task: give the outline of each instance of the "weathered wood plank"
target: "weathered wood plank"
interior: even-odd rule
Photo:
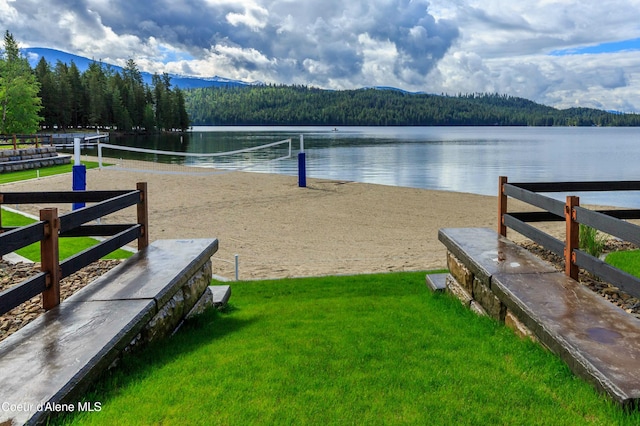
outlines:
[[[0,293],[0,316],[7,312],[28,300],[42,293],[46,288],[46,274],[42,272],[18,284],[17,284]]]

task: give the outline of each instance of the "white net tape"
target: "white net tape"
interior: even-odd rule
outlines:
[[[225,152],[209,153],[194,153],[156,150],[99,143],[98,148],[98,159],[100,168],[109,167],[110,169],[167,174],[204,175],[221,174],[241,170],[246,170],[272,162],[292,158],[292,142],[290,138],[280,141],[248,148]]]

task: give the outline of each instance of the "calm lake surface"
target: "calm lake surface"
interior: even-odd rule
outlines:
[[[292,158],[269,163],[257,161],[248,171],[296,175],[300,135],[304,137],[308,177],[336,179],[399,186],[496,195],[498,176],[506,175],[511,182],[609,180],[640,180],[640,128],[518,127],[346,127],[335,129],[331,127],[241,127],[197,126],[186,136],[139,138],[132,140],[115,139],[110,142],[156,149],[193,152],[221,152],[256,146],[292,137],[294,150]],[[582,204],[590,203],[640,208],[640,192],[620,193],[580,193]],[[556,194],[557,198],[564,199],[565,194]]]

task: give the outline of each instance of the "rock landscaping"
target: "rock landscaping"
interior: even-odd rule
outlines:
[[[42,306],[41,297],[37,296],[8,312],[0,317],[0,342],[4,339],[38,317],[45,312]],[[84,268],[61,281],[61,299],[64,300],[118,264],[120,260],[100,260]],[[0,260],[0,292],[22,281],[27,278],[40,272],[40,263],[27,263],[23,262],[12,264],[4,260]]]
[[[10,149],[4,150],[0,150],[0,173],[18,171],[30,169],[38,169],[44,167],[70,163],[70,155],[58,155],[55,147],[48,146],[47,147],[20,149],[14,150]]]

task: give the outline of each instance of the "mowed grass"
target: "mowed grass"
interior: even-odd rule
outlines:
[[[232,283],[232,303],[223,313],[212,310],[186,324],[174,336],[127,358],[87,395],[85,401],[100,403],[101,412],[74,413],[72,418],[57,419],[58,424],[181,425],[205,425],[308,424],[319,425],[422,424],[469,425],[524,424],[529,425],[640,424],[639,413],[625,413],[572,373],[557,357],[532,342],[518,338],[510,330],[490,319],[478,317],[448,295],[434,295],[425,288],[424,273],[387,274]]]
[[[59,256],[61,260],[65,259],[99,243],[96,239],[88,237],[74,237],[72,238],[60,238],[59,243]],[[26,216],[2,209],[2,222],[3,226],[25,226],[36,222],[35,220]],[[35,243],[15,251],[16,253],[34,262],[40,262],[40,243]],[[104,257],[104,259],[124,259],[130,257],[133,253],[129,250],[119,249]]]
[[[626,251],[613,252],[607,255],[606,260],[607,263],[628,273],[637,277],[640,277],[640,250],[632,250]]]
[[[54,166],[38,169],[34,169],[0,174],[0,184],[14,182],[31,179],[38,177],[45,177],[72,172],[72,164],[66,164],[64,165]],[[78,237],[74,238],[61,238],[59,247],[60,259],[65,259],[97,244],[98,240],[87,237]],[[2,213],[2,222],[3,226],[26,226],[36,221],[26,216],[3,210]],[[40,262],[40,247],[39,243],[35,243],[16,251],[16,253],[32,261],[36,262]],[[130,257],[133,253],[124,249],[119,249],[104,257],[104,259],[124,259]],[[96,162],[85,161],[81,163],[88,169],[97,168],[100,164]]]
[[[0,184],[8,183],[37,178],[38,177],[45,177],[72,172],[73,164],[71,164],[53,166],[37,169],[32,169],[20,171],[4,173],[0,173]],[[99,163],[87,161],[81,162],[89,169],[95,168],[99,167]],[[71,187],[71,179],[69,184]]]

